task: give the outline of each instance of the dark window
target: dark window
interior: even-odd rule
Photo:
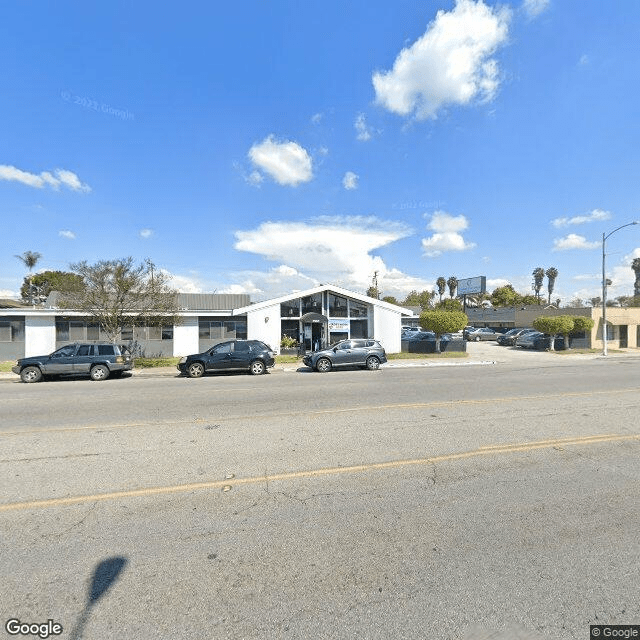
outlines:
[[[87,356],[91,354],[92,356],[92,350],[90,345],[81,345],[78,350],[77,356]]]
[[[296,299],[285,302],[280,304],[281,310],[281,318],[300,317],[300,299]]]
[[[353,338],[368,338],[368,320],[350,320],[350,336]]]
[[[129,341],[133,340],[133,326],[129,325],[126,325],[121,328],[121,339],[124,341]]]
[[[95,323],[87,323],[87,340],[100,340],[99,331],[99,324]]]
[[[229,353],[231,352],[231,348],[233,343],[223,343],[214,347],[211,351],[211,353]]]
[[[351,300],[350,300],[349,304],[350,310],[350,317],[367,317],[368,313],[368,305]]]
[[[173,335],[174,327],[172,326],[167,325],[162,327],[161,338],[163,340],[171,340],[173,339]]]
[[[318,293],[302,298],[302,314],[304,315],[311,312],[322,314],[322,294]]]
[[[116,355],[114,345],[98,345],[98,354],[101,355]]]
[[[328,294],[329,315],[330,317],[343,318],[347,318],[347,299],[343,297],[336,296],[332,294]]]
[[[250,348],[250,345],[246,342],[236,342],[235,345],[235,352],[249,352]]]
[[[56,341],[69,341],[69,321],[56,320]]]
[[[69,345],[64,347],[63,347],[52,354],[52,357],[57,358],[65,357],[69,357],[74,355],[76,350],[76,345]]]

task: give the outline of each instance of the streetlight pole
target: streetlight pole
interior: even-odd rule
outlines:
[[[639,221],[633,221],[617,228],[607,234],[603,232],[602,241],[602,321],[603,343],[603,356],[607,357],[607,335],[606,312],[606,303],[607,285],[605,263],[606,254],[605,253],[605,244],[607,239],[616,232],[623,228],[630,226],[639,224]]]

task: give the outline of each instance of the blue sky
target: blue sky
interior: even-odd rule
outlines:
[[[433,289],[436,278],[486,276],[489,290],[509,282],[524,294],[530,292],[533,268],[555,266],[559,272],[553,297],[586,299],[600,295],[602,233],[639,218],[640,138],[638,134],[640,4],[635,0],[527,1],[510,4],[474,1],[239,1],[232,3],[6,2],[0,10],[0,206],[4,222],[1,247],[0,296],[16,295],[26,270],[14,256],[30,249],[43,255],[36,269],[67,269],[70,262],[125,257],[148,258],[174,276],[173,285],[184,291],[248,292],[255,301],[328,282],[364,293],[376,270],[382,294],[403,297],[410,289]],[[606,242],[610,297],[633,294],[632,258],[640,256],[640,226],[620,230]]]

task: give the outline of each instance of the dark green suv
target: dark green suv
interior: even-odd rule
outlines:
[[[129,354],[120,349],[118,345],[107,343],[90,344],[86,343],[74,343],[62,347],[49,355],[41,356],[35,356],[19,359],[12,369],[14,373],[19,374],[23,382],[32,383],[42,380],[45,376],[62,375],[77,375],[88,374],[93,381],[101,381],[110,377],[119,377],[123,372],[132,369],[132,360]]]

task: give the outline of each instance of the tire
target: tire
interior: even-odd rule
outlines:
[[[90,376],[91,380],[96,381],[101,381],[105,380],[109,377],[110,373],[109,369],[104,365],[94,365],[90,371]]]
[[[187,371],[187,375],[191,378],[199,378],[203,376],[205,370],[204,365],[200,362],[193,362],[188,366]]]
[[[475,342],[479,342],[480,341],[480,337],[478,336],[475,337]]]
[[[369,370],[375,370],[379,369],[380,365],[381,364],[379,359],[375,356],[369,356],[366,360],[366,368]]]
[[[252,375],[261,375],[266,373],[266,367],[263,361],[259,360],[254,360],[250,365],[249,370]]]
[[[330,371],[332,367],[331,361],[327,358],[320,358],[316,364],[316,370],[321,373],[325,373]]]
[[[20,374],[21,380],[25,383],[32,383],[39,382],[43,378],[41,370],[35,366],[29,366],[22,369]]]

